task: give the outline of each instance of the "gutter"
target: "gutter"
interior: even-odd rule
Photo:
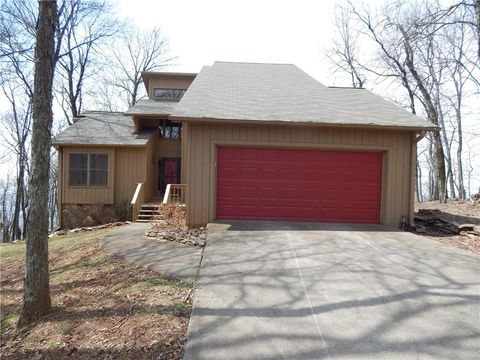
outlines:
[[[177,122],[204,123],[224,123],[242,125],[242,124],[255,125],[255,124],[262,125],[280,125],[289,126],[293,125],[306,126],[342,127],[357,128],[374,129],[385,130],[383,129],[394,130],[415,131],[417,132],[426,133],[426,131],[439,131],[439,127],[435,126],[436,125],[422,127],[416,126],[407,126],[385,125],[370,123],[339,123],[321,122],[307,121],[309,122],[302,121],[268,120],[237,119],[203,118],[187,117],[171,115],[167,119]]]

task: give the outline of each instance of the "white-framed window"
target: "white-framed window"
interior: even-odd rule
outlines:
[[[100,153],[93,153],[89,154],[85,153],[69,153],[69,186],[108,186],[108,154]]]

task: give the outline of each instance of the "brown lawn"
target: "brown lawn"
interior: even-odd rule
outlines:
[[[1,359],[181,359],[191,310],[191,299],[192,285],[164,277],[154,272],[108,255],[99,248],[98,241],[109,229],[52,238],[49,243],[50,249],[51,291],[54,313],[24,331],[17,331],[16,324],[21,307],[25,245],[21,243],[0,246],[1,272],[0,286],[1,296]]]

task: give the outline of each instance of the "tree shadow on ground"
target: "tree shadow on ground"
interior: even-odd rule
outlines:
[[[194,306],[187,348],[186,359],[256,358],[269,359],[312,359],[335,358],[348,359],[403,358],[468,359],[475,358],[480,350],[480,259],[474,255],[458,253],[405,232],[371,232],[340,226],[340,231],[323,231],[319,225],[316,232],[306,223],[304,232],[298,224],[273,224],[232,223],[232,225],[209,235],[197,291],[201,300]]]

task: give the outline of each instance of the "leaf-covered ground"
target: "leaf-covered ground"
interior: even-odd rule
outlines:
[[[467,200],[449,200],[446,204],[442,204],[435,202],[416,203],[415,208],[417,212],[420,209],[436,209],[441,211],[441,216],[449,221],[454,221],[459,224],[472,224],[480,226],[480,205],[478,202],[474,202]],[[473,235],[447,235],[440,232],[429,231],[424,235],[429,238],[443,243],[452,246],[480,255],[480,237]]]
[[[54,313],[23,331],[17,331],[16,325],[21,307],[23,281],[25,244],[21,243],[0,246],[1,272],[0,283],[1,305],[1,359],[181,359],[191,310],[192,285],[164,277],[154,272],[108,255],[99,248],[98,240],[110,230],[99,230],[54,238],[49,241],[50,253],[51,291]]]

